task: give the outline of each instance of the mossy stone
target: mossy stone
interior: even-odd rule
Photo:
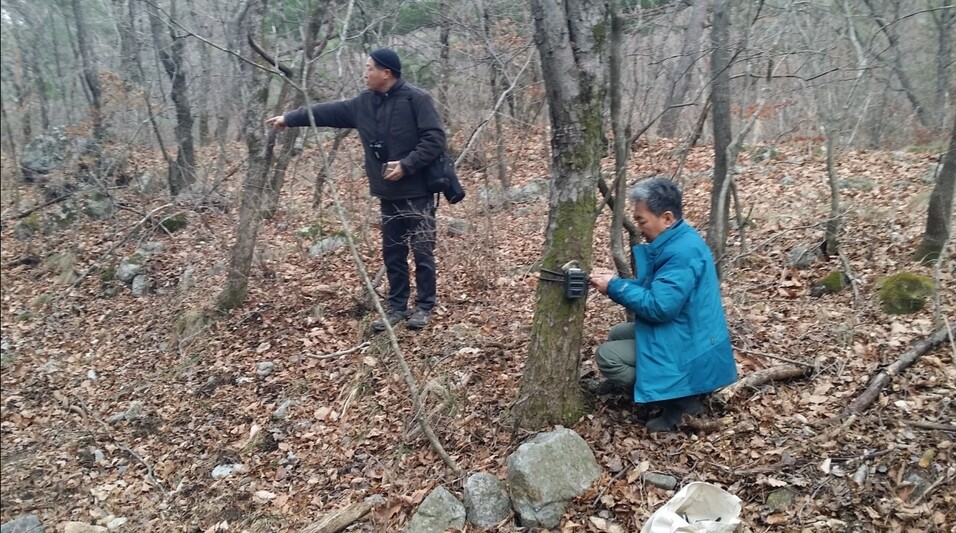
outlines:
[[[169,233],[173,233],[186,227],[188,223],[185,213],[181,212],[165,218],[160,222],[161,226]]]
[[[878,280],[878,298],[884,311],[888,314],[894,315],[912,313],[919,311],[924,307],[926,300],[932,293],[934,289],[934,283],[931,278],[910,272],[903,272]]]
[[[847,278],[841,271],[837,270],[832,272],[821,280],[821,283],[832,292],[837,292],[847,286]]]

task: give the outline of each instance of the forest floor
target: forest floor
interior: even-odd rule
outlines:
[[[225,316],[209,312],[223,286],[237,224],[241,170],[220,185],[230,207],[227,213],[173,205],[135,226],[169,199],[121,188],[110,191],[128,207],[103,222],[82,218],[65,230],[17,241],[12,216],[40,203],[36,189],[21,186],[15,208],[4,191],[2,242],[2,423],[2,522],[32,512],[51,530],[66,521],[121,525],[119,531],[278,531],[299,531],[331,513],[376,493],[386,501],[348,531],[400,531],[427,493],[440,484],[460,495],[463,479],[451,474],[415,427],[407,388],[384,334],[373,334],[360,279],[347,247],[310,259],[305,227],[320,239],[342,229],[328,201],[312,209],[315,156],[309,152],[292,165],[276,215],[263,223],[245,305]],[[835,257],[799,271],[785,266],[792,248],[820,244],[830,204],[824,156],[806,143],[776,146],[777,156],[761,160],[752,148],[742,152],[737,177],[747,236],[733,230],[723,296],[741,377],[791,360],[814,367],[809,377],[748,389],[727,402],[711,401],[704,419],[722,421],[718,430],[649,435],[636,419],[640,413],[627,398],[599,397],[573,428],[589,443],[604,471],[598,483],[570,505],[559,531],[635,531],[675,493],[641,482],[644,470],[718,484],[743,500],[741,531],[956,531],[956,431],[956,360],[951,339],[917,359],[862,413],[838,423],[829,422],[863,391],[871,377],[937,328],[932,304],[912,315],[888,316],[875,298],[879,278],[907,270],[939,279],[942,318],[956,322],[956,275],[951,246],[939,270],[910,260],[922,236],[937,155],[927,151],[849,151],[836,154],[845,213],[840,234],[845,263]],[[420,333],[397,327],[397,339],[431,408],[443,405],[434,422],[438,438],[464,472],[487,471],[504,480],[506,458],[530,435],[514,431],[509,417],[527,356],[536,282],[533,266],[543,252],[548,196],[528,197],[505,208],[489,208],[482,193],[495,179],[469,167],[460,169],[469,197],[460,204],[439,206],[438,303],[429,326]],[[339,167],[355,179],[336,179],[366,268],[374,274],[380,267],[378,205],[370,199],[353,146]],[[711,149],[693,148],[683,171],[686,219],[703,229],[709,209]],[[620,308],[592,290],[587,302],[582,366],[593,369],[593,354],[609,327],[625,318]],[[509,146],[514,188],[546,178],[548,160],[540,133]],[[162,244],[146,263],[152,290],[140,298],[108,273],[145,243]],[[678,163],[676,142],[638,146],[629,176],[672,175]],[[813,298],[809,292],[815,281],[849,264],[857,288]],[[608,208],[597,218],[595,265],[610,267]],[[188,226],[169,235],[158,227],[159,215],[184,211]],[[164,176],[162,161],[132,158],[133,177],[147,170]],[[218,480],[211,476],[216,466],[242,464],[241,470]],[[451,234],[451,218],[468,221],[470,232]],[[498,531],[525,531],[508,521]],[[38,212],[48,218],[59,205]]]

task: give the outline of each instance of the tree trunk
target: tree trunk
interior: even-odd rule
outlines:
[[[186,75],[183,64],[185,39],[177,37],[171,29],[170,34],[173,43],[167,45],[163,36],[158,12],[154,4],[147,4],[149,12],[150,25],[155,45],[164,69],[171,82],[170,96],[174,104],[176,119],[175,133],[177,144],[177,154],[175,163],[170,165],[168,179],[171,196],[175,197],[195,182],[195,154],[192,130],[193,120],[187,90]],[[171,6],[170,16],[175,19],[176,5],[175,0]]]
[[[954,117],[950,143],[931,195],[927,218],[926,227],[921,245],[913,257],[922,262],[933,262],[939,259],[949,238],[952,227],[954,192],[956,185],[956,117]]]
[[[489,48],[489,61],[488,65],[493,102],[497,102],[503,91],[498,69],[503,68],[490,48],[490,43],[494,43],[491,26],[491,16],[488,6],[482,2],[482,12],[484,36]],[[507,167],[505,159],[505,138],[500,111],[496,111],[494,115],[496,154],[496,167],[499,181],[504,192],[510,188],[510,181],[507,171]]]
[[[77,33],[77,43],[83,67],[83,79],[90,94],[91,116],[93,127],[93,138],[99,142],[104,136],[100,83],[96,65],[93,59],[84,13],[80,6],[80,0],[72,0],[72,7],[74,14]]]
[[[838,179],[835,168],[835,153],[836,144],[834,128],[825,126],[826,146],[827,151],[826,158],[826,164],[829,187],[830,187],[830,213],[825,228],[825,252],[827,256],[836,256],[839,252],[839,241],[838,237],[841,215]]]
[[[248,163],[240,207],[240,217],[235,244],[230,261],[226,285],[217,302],[219,310],[230,310],[243,304],[247,293],[248,278],[255,250],[261,219],[261,209],[263,193],[273,160],[276,135],[272,129],[264,140],[262,121],[266,113],[267,91],[261,90],[268,82],[262,71],[244,62],[240,66],[243,99],[247,102],[243,123],[243,132],[248,151]],[[261,2],[253,0],[237,26],[242,34],[249,35],[260,26],[264,7]],[[247,55],[255,62],[251,48],[247,46]]]
[[[684,107],[673,107],[683,102],[686,96],[691,79],[692,68],[697,59],[709,2],[705,0],[694,0],[688,25],[684,33],[680,55],[676,66],[669,71],[670,77],[669,83],[670,91],[665,102],[665,110],[659,122],[658,133],[661,137],[675,137],[679,119]]]
[[[729,23],[731,6],[729,0],[715,0],[712,33],[712,44],[713,48],[711,65],[712,73],[711,97],[712,105],[715,161],[711,199],[711,211],[707,234],[707,242],[715,258],[722,258],[726,247],[726,233],[729,203],[726,198],[727,190],[723,184],[728,178],[728,155],[727,150],[732,140],[730,98],[730,84]],[[718,267],[719,273],[723,269]]]
[[[949,87],[952,64],[952,37],[956,20],[956,11],[951,3],[949,9],[933,10],[931,14],[937,29],[936,75],[935,108],[936,123],[941,130],[945,125],[945,113],[947,96],[950,91]]]
[[[622,102],[622,95],[624,90],[621,72],[623,61],[622,51],[623,39],[623,21],[615,3],[611,3],[610,12],[611,27],[609,64],[608,68],[610,93],[610,111],[614,141],[615,175],[612,196],[614,200],[612,208],[612,221],[610,235],[612,257],[618,274],[622,277],[631,277],[632,273],[631,263],[626,252],[624,242],[624,221],[626,213],[627,164],[630,154],[631,143],[629,129],[625,123]]]
[[[603,153],[603,108],[606,80],[605,50],[608,31],[608,7],[606,3],[571,0],[531,0],[531,10],[535,23],[535,40],[541,59],[552,124],[551,188],[545,250],[541,263],[543,268],[558,269],[568,260],[577,260],[587,269],[591,261],[596,187]],[[585,303],[584,299],[566,300],[560,284],[540,283],[537,289],[528,360],[522,377],[520,392],[514,411],[515,426],[533,430],[552,424],[572,424],[583,414],[584,405],[578,379]]]

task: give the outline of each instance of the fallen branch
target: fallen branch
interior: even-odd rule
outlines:
[[[350,349],[340,351],[330,354],[322,355],[304,354],[308,357],[319,360],[324,360],[336,358],[361,350],[368,348],[372,344],[368,341],[366,341]]]
[[[373,495],[360,502],[350,504],[344,508],[336,511],[318,522],[311,524],[300,530],[300,533],[337,533],[365,516],[376,506],[384,503],[384,498],[380,495]]]
[[[757,371],[716,393],[715,397],[720,400],[726,402],[733,398],[740,391],[746,389],[755,389],[768,383],[788,380],[806,377],[813,373],[815,367],[811,366],[785,365],[781,365]]]
[[[954,335],[952,327],[938,330],[928,337],[917,341],[896,361],[874,376],[865,390],[840,414],[828,421],[832,424],[853,414],[862,412],[874,401],[878,398],[880,393],[892,380],[896,376],[911,365],[919,358],[940,344],[948,338]]]
[[[906,423],[914,427],[924,429],[937,430],[951,432],[956,432],[956,425],[924,421],[911,421]]]
[[[72,192],[65,195],[46,202],[43,204],[13,216],[8,217],[13,220],[17,220],[25,218],[35,212],[42,209],[60,202],[72,196],[73,194]]]

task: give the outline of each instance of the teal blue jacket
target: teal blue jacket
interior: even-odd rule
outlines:
[[[681,220],[663,232],[649,244],[635,246],[632,250],[638,275],[634,279],[612,278],[606,291],[609,297],[635,314],[636,363],[634,399],[637,403],[648,403],[710,392],[737,381],[737,373],[713,258],[709,249],[695,229]]]

